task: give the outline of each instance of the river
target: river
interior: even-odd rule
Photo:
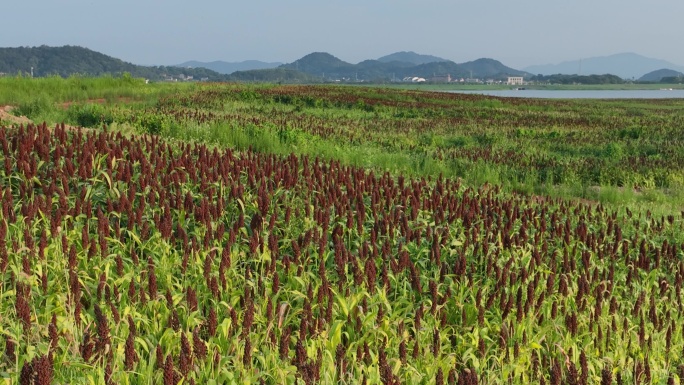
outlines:
[[[476,94],[501,97],[540,98],[563,99],[659,99],[684,98],[684,90],[678,89],[673,90],[665,89],[663,90],[465,90],[461,91],[457,90],[446,91],[453,93]]]

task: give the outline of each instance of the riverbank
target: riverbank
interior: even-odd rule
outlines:
[[[521,86],[528,90],[600,90],[604,91],[613,90],[659,90],[663,89],[684,90],[684,84],[649,84],[634,83],[630,84],[610,84],[588,85],[581,84],[573,85],[551,84],[553,85],[527,85]],[[471,90],[475,91],[480,90],[512,90],[517,86],[505,85],[467,84],[426,84],[404,83],[377,85],[383,87],[401,89],[431,91],[458,91]]]

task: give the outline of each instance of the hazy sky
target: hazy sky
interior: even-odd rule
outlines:
[[[459,0],[243,0],[152,1],[148,0],[4,0],[0,37],[0,47],[79,45],[137,64],[176,64],[189,60],[211,61],[215,60],[236,61],[249,60],[291,62],[311,52],[326,51],[343,60],[354,63],[400,51],[411,51],[439,56],[459,63],[489,56],[515,68],[625,52],[632,52],[684,65],[684,52],[682,48],[684,0]]]

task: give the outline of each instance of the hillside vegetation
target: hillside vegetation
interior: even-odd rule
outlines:
[[[639,78],[639,81],[644,82],[658,82],[677,83],[681,83],[684,78],[684,73],[673,70],[667,69],[661,69],[659,70],[653,71],[646,74]]]
[[[213,81],[224,80],[226,76],[204,68],[193,68],[195,69],[161,66],[138,66],[85,48],[74,46],[53,47],[42,46],[38,47],[0,48],[0,71],[12,76],[20,73],[26,76],[30,76],[32,70],[34,77],[60,76],[67,77],[74,75],[87,76],[101,76],[105,75],[120,76],[126,72],[133,76],[153,80],[162,80],[166,78],[178,78],[181,74],[185,77],[192,76],[197,80],[204,78]]]
[[[459,64],[447,60],[433,61],[412,55],[407,58],[403,55],[389,56],[396,59],[413,60],[408,62],[395,60],[367,60],[357,64],[347,63],[330,54],[322,52],[318,52],[307,55],[292,63],[282,65],[281,68],[294,69],[315,76],[330,79],[343,79],[373,81],[384,81],[411,76],[430,78],[449,75],[453,78],[459,78],[504,79],[508,76],[521,76],[529,74],[505,66],[501,63],[492,59],[479,59],[475,61]]]

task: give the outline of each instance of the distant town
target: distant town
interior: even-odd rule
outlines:
[[[453,78],[448,74],[445,76],[437,76],[428,78],[418,77],[405,77],[401,79],[401,82],[408,83],[449,83],[472,84],[494,84],[499,85],[503,84],[510,85],[525,85],[524,77],[509,77],[505,80],[495,79],[465,78]]]

